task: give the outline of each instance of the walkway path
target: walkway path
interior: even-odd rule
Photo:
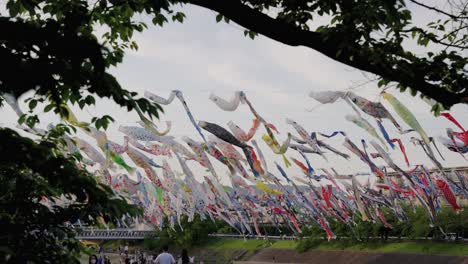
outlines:
[[[308,251],[303,253],[299,253],[294,250],[282,249],[263,249],[253,256],[246,262],[235,262],[238,263],[252,264],[257,263],[318,263],[349,264],[353,263],[372,264],[441,264],[468,264],[468,256],[455,256],[433,255],[414,254],[394,253],[357,252],[345,251]]]

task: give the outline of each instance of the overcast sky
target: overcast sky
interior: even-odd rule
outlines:
[[[291,127],[285,124],[285,118],[290,118],[296,121],[309,131],[328,133],[338,130],[345,130],[351,139],[358,143],[361,138],[371,139],[362,129],[345,120],[345,116],[353,110],[345,103],[341,101],[335,104],[321,105],[308,96],[309,91],[345,90],[363,83],[366,79],[361,72],[334,61],[309,48],[299,47],[290,47],[261,36],[253,40],[243,36],[243,30],[235,24],[215,23],[215,13],[198,7],[189,6],[182,8],[187,17],[184,23],[170,23],[161,28],[152,27],[135,37],[140,49],[126,54],[124,62],[112,71],[125,89],[136,91],[142,94],[146,90],[164,97],[168,96],[171,90],[177,89],[182,91],[196,119],[213,122],[226,127],[226,123],[231,120],[247,130],[253,118],[245,105],[241,105],[236,112],[224,112],[208,99],[210,92],[227,99],[236,91],[241,90],[245,92],[259,113],[268,121],[275,124],[282,133],[277,137],[283,141],[287,131],[293,131]],[[389,91],[411,109],[430,136],[444,135],[447,127],[455,128],[444,118],[434,118],[430,112],[428,105],[419,99],[390,89]],[[138,119],[136,115],[119,108],[107,100],[98,100],[97,106],[78,113],[79,118],[89,122],[91,115],[111,114],[117,121],[109,130],[110,137],[120,143],[123,135],[116,130],[119,124],[134,125]],[[186,135],[201,141],[195,130],[191,125],[180,103],[176,99],[171,105],[164,107],[165,113],[160,120],[170,120],[173,124],[171,135],[179,137]],[[340,173],[368,171],[366,166],[353,155],[350,161],[329,154],[329,163],[319,157],[309,156],[313,166],[317,168],[335,167]],[[409,143],[409,138],[416,135],[411,133],[402,137],[411,163],[432,165],[421,150]],[[352,90],[356,93],[373,101],[382,100],[379,96],[380,91],[374,82]],[[439,143],[445,159],[442,164],[446,166],[466,166],[467,162],[457,154],[448,151]],[[467,105],[456,105],[451,112],[461,124],[468,127]],[[267,159],[281,162],[281,158],[272,154],[260,138],[264,132],[262,128],[256,136]],[[10,109],[4,108],[1,112],[2,118],[1,123],[12,124],[16,119]],[[339,137],[326,141],[343,151],[348,152],[342,145],[343,139]],[[396,150],[390,154],[402,167],[406,169],[400,152]],[[420,22],[427,20],[430,14],[423,12],[416,12],[416,19]],[[385,120],[384,124],[393,137],[397,137],[396,131],[390,123]],[[52,118],[47,114],[40,126],[45,127]],[[294,168],[287,171],[292,175],[298,174],[298,170]],[[298,156],[289,149],[287,156]],[[227,170],[217,165],[220,174]],[[271,161],[270,170],[277,174]],[[396,116],[388,103],[383,103]],[[374,125],[373,119],[365,117]]]

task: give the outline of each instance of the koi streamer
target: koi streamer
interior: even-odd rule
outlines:
[[[244,92],[238,91],[229,100],[210,94],[210,99],[220,109],[229,112],[236,111],[242,103],[248,107],[254,118],[250,127],[244,130],[231,120],[227,124],[228,130],[217,124],[204,121],[196,122],[182,91],[174,90],[165,98],[146,91],[145,96],[154,103],[167,105],[178,99],[201,140],[185,137],[177,138],[171,135],[171,122],[166,122],[167,129],[161,130],[137,108],[139,126],[119,126],[118,130],[123,139],[123,145],[109,139],[107,134],[81,121],[65,106],[69,114],[63,117],[62,121],[79,128],[96,142],[91,143],[77,136],[73,137],[62,136],[66,144],[61,149],[65,155],[82,154],[80,166],[94,174],[99,181],[110,186],[115,193],[144,209],[144,221],[160,227],[166,224],[173,229],[181,228],[181,217],[185,215],[190,222],[197,214],[202,218],[223,220],[240,233],[261,235],[258,219],[265,219],[280,229],[279,220],[296,234],[301,232],[301,224],[315,224],[324,231],[329,240],[335,237],[327,219],[343,222],[353,231],[353,218],[358,217],[365,221],[380,222],[388,228],[392,228],[383,212],[385,207],[400,220],[407,222],[408,218],[402,208],[401,203],[420,204],[429,216],[432,225],[437,225],[436,212],[444,209],[439,204],[439,192],[455,212],[463,209],[461,203],[456,200],[468,198],[466,177],[458,172],[453,172],[459,182],[454,181],[444,173],[442,165],[433,154],[429,146],[430,142],[435,143],[425,132],[412,113],[394,97],[387,93],[381,94],[401,119],[423,139],[412,138],[411,142],[420,145],[439,171],[431,175],[427,169],[419,165],[406,172],[390,158],[397,144],[406,164],[410,166],[403,139],[394,136],[384,126],[385,120],[390,121],[401,135],[410,131],[403,129],[382,103],[370,101],[351,92],[313,92],[309,95],[324,104],[335,103],[341,98],[356,112],[344,118],[363,129],[362,138],[368,135],[377,141],[371,141],[368,148],[365,139],[361,140],[363,147],[359,147],[347,137],[349,133],[339,130],[331,133],[309,132],[296,121],[287,118],[286,123],[293,130],[282,134],[259,114]],[[327,160],[336,157],[350,159],[350,153],[366,164],[373,175],[383,179],[383,183],[371,184],[370,176],[366,182],[360,180],[361,174],[349,175],[339,174]],[[447,130],[447,136],[439,139],[450,150],[463,154],[468,152],[468,133],[449,112],[441,113],[461,131]],[[271,153],[282,156],[285,169],[275,162],[279,178],[268,169],[269,158],[262,152],[260,137]],[[400,185],[387,175],[386,167],[381,167],[371,158],[380,158],[405,181]],[[19,116],[23,113],[13,95],[1,94],[8,104]],[[20,126],[23,131],[40,136],[47,135],[47,130]],[[344,136],[344,153],[332,144],[342,139],[336,136]],[[300,170],[303,177],[289,177],[288,173],[293,169]],[[366,119],[364,113],[377,121],[378,130]],[[130,224],[130,218],[118,219],[120,226]],[[42,203],[52,206],[54,201],[44,199]],[[327,184],[316,187],[316,182],[325,180]],[[226,174],[219,173],[217,166],[222,166]],[[258,134],[260,127],[265,127],[266,133]],[[231,186],[223,186],[226,176]],[[279,135],[285,137],[281,144],[278,139]],[[292,153],[285,154],[290,148],[296,151]],[[319,154],[324,160],[314,160]],[[388,192],[378,192],[381,188]]]

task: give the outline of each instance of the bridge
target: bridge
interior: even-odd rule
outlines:
[[[141,240],[147,237],[151,237],[157,239],[156,232],[154,231],[147,231],[127,229],[82,229],[80,230],[76,230],[77,232],[76,238],[82,240]],[[287,240],[292,240],[297,238],[294,236],[263,236],[251,235],[229,234],[209,234],[208,237],[231,238],[260,239]]]
[[[141,240],[147,237],[151,237],[155,239],[159,239],[158,238],[155,231],[149,231],[126,229],[82,229],[77,231],[76,238],[82,240]],[[280,236],[262,236],[252,235],[230,234],[209,234],[208,237],[227,238],[259,239],[282,240],[293,240],[298,238],[295,236],[288,236],[284,235]],[[456,233],[449,233],[444,240],[451,241],[462,241],[466,243],[468,242],[468,238],[456,237]],[[389,239],[394,240],[431,240],[434,238],[428,237],[419,237],[410,239],[406,237],[389,237]],[[373,237],[377,239],[380,237]],[[320,239],[324,239],[322,236]],[[349,238],[347,237],[341,237],[344,238]]]
[[[76,238],[82,240],[141,240],[147,237],[156,237],[156,231],[146,231],[127,229],[83,229],[81,230],[77,230]]]

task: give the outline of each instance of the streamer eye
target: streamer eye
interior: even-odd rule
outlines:
[[[356,100],[358,99],[354,98],[351,100],[355,103],[358,101]]]

